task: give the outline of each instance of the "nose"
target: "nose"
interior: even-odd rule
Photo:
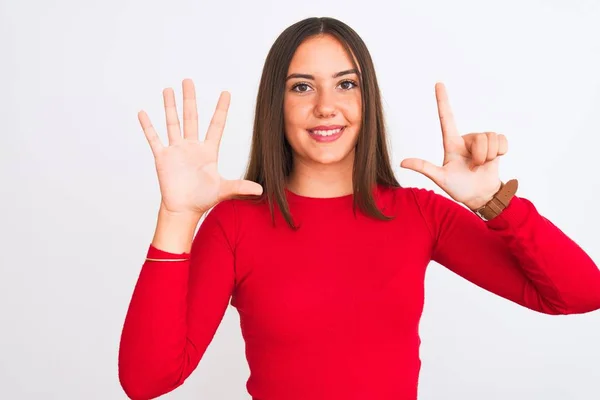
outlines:
[[[326,118],[331,117],[335,115],[336,109],[335,103],[334,94],[330,93],[326,91],[320,91],[316,97],[315,111],[315,115],[320,118]]]

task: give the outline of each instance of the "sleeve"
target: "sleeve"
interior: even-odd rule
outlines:
[[[197,366],[211,341],[223,317],[230,300],[234,284],[234,229],[235,219],[233,201],[229,200],[218,204],[206,215],[197,232],[190,253],[190,260],[182,262],[160,262],[146,261],[143,265],[132,295],[122,331],[119,352],[119,378],[122,387],[129,398],[138,400],[155,398],[173,390],[182,384]],[[173,254],[162,251],[150,245],[147,254],[148,258],[183,258],[188,254]]]
[[[600,308],[600,271],[595,263],[581,248],[550,221],[538,213],[532,202],[516,195],[499,216],[489,221],[484,221],[465,207],[453,200],[425,189],[412,189],[417,204],[434,242],[432,259],[462,277],[484,289],[532,310],[548,314],[575,314],[589,312]]]

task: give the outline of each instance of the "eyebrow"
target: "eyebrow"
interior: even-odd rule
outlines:
[[[287,82],[290,79],[297,78],[301,78],[305,79],[314,80],[314,76],[309,74],[294,73],[289,75],[286,79]],[[331,77],[333,78],[337,78],[344,75],[353,74],[360,75],[357,69],[350,69],[342,71],[336,73]]]

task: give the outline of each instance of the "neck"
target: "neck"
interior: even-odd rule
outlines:
[[[348,157],[347,159],[335,164],[328,164],[308,163],[301,160],[294,160],[294,166],[288,178],[287,187],[290,191],[303,196],[321,198],[338,197],[353,193],[353,184],[352,180],[353,166],[353,157]]]

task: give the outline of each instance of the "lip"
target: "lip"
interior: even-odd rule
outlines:
[[[308,132],[311,138],[316,141],[322,143],[332,142],[338,139],[342,136],[345,131],[345,126],[335,125],[331,125],[329,126],[319,126],[309,129]],[[342,129],[338,133],[328,136],[324,136],[318,135],[313,133],[313,130],[332,130],[335,129]]]
[[[340,129],[345,127],[342,125],[322,125],[320,126],[316,126],[312,128],[309,129],[309,131],[318,130],[327,130]]]

